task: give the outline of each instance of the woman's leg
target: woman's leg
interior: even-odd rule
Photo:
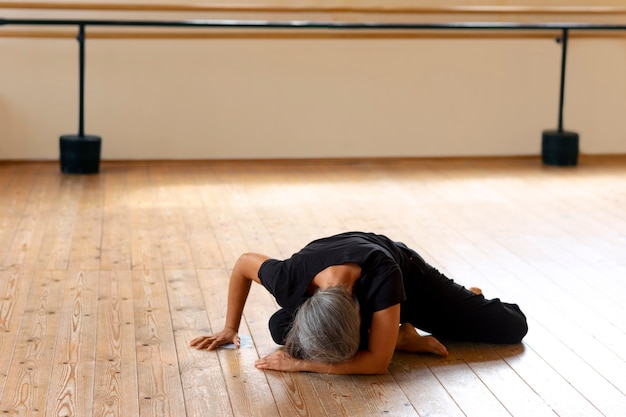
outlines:
[[[406,283],[407,299],[402,306],[402,319],[423,330],[431,333],[438,338],[479,342],[508,344],[519,343],[526,334],[528,329],[525,316],[517,305],[502,302],[498,299],[486,299],[482,294],[478,294],[456,283],[425,262],[419,255],[415,254],[411,259],[413,266],[410,276],[405,276]]]

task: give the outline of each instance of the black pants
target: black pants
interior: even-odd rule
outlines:
[[[401,323],[408,322],[420,329],[430,333],[442,340],[455,340],[503,344],[519,343],[528,331],[526,317],[517,305],[502,302],[497,298],[488,300],[482,295],[477,295],[450,279],[428,264],[414,251],[410,251],[409,263],[403,272],[407,299],[401,306]]]
[[[498,299],[487,299],[482,295],[477,295],[450,279],[428,264],[415,252],[403,246],[407,261],[402,266],[405,288],[407,299],[401,305],[401,323],[409,322],[414,326],[435,336],[441,340],[454,340],[503,344],[519,343],[526,334],[528,329],[525,316],[517,305],[502,302]],[[275,343],[283,344],[293,321],[292,315],[286,311],[281,309],[272,316],[269,321],[270,332]]]

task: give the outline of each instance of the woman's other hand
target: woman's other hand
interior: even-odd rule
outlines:
[[[233,343],[236,348],[240,348],[240,338],[238,335],[237,331],[230,328],[224,328],[222,331],[208,336],[201,336],[192,340],[190,346],[200,350],[204,349],[209,350],[213,350],[224,345]]]

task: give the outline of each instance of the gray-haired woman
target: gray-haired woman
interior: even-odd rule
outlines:
[[[382,235],[360,232],[348,232],[313,241],[287,260],[276,260],[260,254],[248,253],[241,256],[235,264],[230,281],[226,322],[223,330],[215,334],[196,338],[189,343],[195,348],[212,350],[229,343],[239,346],[238,330],[252,281],[259,283],[273,294],[281,308],[270,318],[269,327],[274,341],[286,347],[258,360],[254,366],[261,369],[349,374],[385,374],[395,351],[424,352],[447,355],[447,349],[438,339],[510,344],[520,342],[528,330],[525,316],[517,305],[486,299],[477,288],[468,289],[453,282],[427,263],[413,250]],[[414,327],[430,332],[433,336],[420,336]]]

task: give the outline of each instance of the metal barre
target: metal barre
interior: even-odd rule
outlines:
[[[69,19],[8,19],[0,18],[0,25],[71,26],[102,26],[145,27],[195,27],[218,28],[267,29],[317,29],[340,30],[565,30],[626,30],[626,25],[610,24],[595,24],[570,22],[526,23],[504,22],[459,22],[437,23],[387,23],[365,22],[356,23],[344,22],[314,21],[302,21],[296,20],[288,21],[248,20],[213,20],[195,19],[178,21],[134,20]]]

